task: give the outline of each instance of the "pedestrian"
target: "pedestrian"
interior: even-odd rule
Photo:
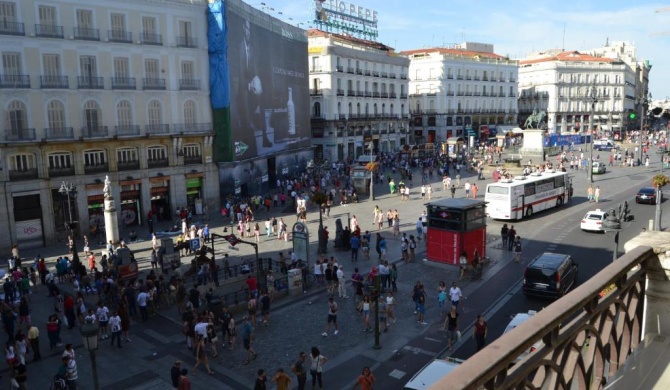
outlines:
[[[514,244],[516,235],[516,230],[514,229],[514,225],[511,225],[511,226],[508,231],[508,251],[512,251],[513,249]]]
[[[472,199],[476,199],[478,190],[477,184],[475,183],[473,183],[471,188],[472,192]]]
[[[267,379],[266,374],[264,369],[258,369],[254,387],[254,390],[265,390],[268,388],[266,387]]]
[[[260,303],[261,307],[262,321],[262,325],[264,326],[268,326],[269,324],[269,316],[271,299],[266,290],[264,290],[261,294]]]
[[[29,346],[28,342],[23,334],[19,332],[15,338],[14,348],[16,360],[25,365],[26,361],[25,357],[28,352]]]
[[[41,355],[39,343],[39,330],[36,326],[32,325],[28,331],[28,338],[29,344],[33,354],[33,358],[32,361],[38,361],[41,359]]]
[[[60,321],[57,316],[58,315],[54,314],[49,317],[46,325],[47,331],[47,335],[49,340],[50,348],[51,352],[55,351],[56,347],[60,344],[60,339],[59,335],[60,331]]]
[[[387,246],[385,239],[383,236],[380,236],[379,245],[380,251],[380,256],[379,260],[381,261],[386,260]]]
[[[456,188],[455,184],[452,184],[450,190],[451,194],[451,198],[454,198],[455,196]]]
[[[305,366],[306,354],[307,353],[300,351],[298,360],[292,365],[291,370],[296,376],[298,384],[298,390],[305,390],[306,380],[307,379]]]
[[[504,223],[502,227],[500,232],[502,240],[502,248],[504,249],[508,248],[508,238],[509,240],[508,233],[508,227],[506,223]]]
[[[275,374],[272,379],[272,382],[277,384],[276,385],[277,390],[288,390],[290,385],[291,379],[289,375],[288,375],[284,372],[283,368],[278,368]]]
[[[465,198],[469,198],[471,187],[471,183],[470,185],[469,181],[466,181],[464,185],[465,197]]]
[[[174,389],[178,389],[179,385],[179,381],[181,374],[181,366],[182,362],[180,360],[176,360],[174,364],[171,368],[170,373],[172,385]]]
[[[148,304],[149,296],[146,291],[142,290],[137,296],[136,302],[137,302],[141,316],[142,321],[145,322],[147,321],[149,316],[148,309]]]
[[[326,326],[325,330],[321,335],[325,337],[328,336],[328,332],[330,328],[330,324],[333,323],[335,329],[333,334],[336,335],[339,333],[337,318],[338,304],[334,301],[334,297],[330,296],[328,304],[329,306]]]
[[[452,306],[452,307],[446,318],[442,328],[442,330],[448,330],[448,349],[451,350],[454,342],[460,338],[458,328],[458,319],[459,315],[456,310],[456,306]]]
[[[246,359],[243,363],[244,365],[248,365],[251,359],[256,359],[258,354],[256,353],[252,347],[253,327],[249,320],[248,316],[243,316],[243,345],[246,352]]]
[[[371,372],[370,367],[364,367],[361,374],[354,385],[355,390],[358,386],[362,390],[372,390],[374,384],[376,380],[375,376]]]
[[[26,390],[27,374],[27,370],[25,362],[21,362],[17,360],[14,360],[12,368],[11,366],[12,372],[12,381],[14,385],[13,388],[20,390]]]
[[[197,338],[195,350],[196,358],[196,362],[193,368],[193,374],[195,377],[197,367],[201,364],[204,364],[205,368],[206,368],[209,375],[215,374],[210,368],[207,354],[205,348],[206,348],[205,343],[205,339],[202,335],[198,335]]]
[[[77,365],[74,358],[69,355],[67,355],[62,358],[64,363],[65,369],[65,377],[67,386],[69,390],[77,390],[78,374],[77,369]]]
[[[121,323],[122,321],[119,315],[118,311],[114,311],[111,316],[108,320],[109,327],[111,328],[111,346],[113,346],[116,339],[117,343],[117,347],[122,348],[121,344],[121,340],[122,330]],[[104,326],[107,327],[107,325]]]
[[[515,255],[514,257],[514,261],[518,263],[521,259],[522,252],[521,237],[517,235],[514,244],[514,251]]]
[[[426,307],[425,309],[426,296],[423,284],[419,284],[418,289],[415,294],[416,304],[416,311],[418,315],[417,322],[423,325],[428,325],[425,321],[425,317]]]
[[[109,310],[101,300],[98,304],[98,307],[96,311],[96,316],[98,321],[99,327],[99,334],[101,339],[105,339],[109,338],[108,324],[109,322]]]
[[[345,276],[342,265],[340,265],[335,273],[336,274],[337,282],[338,294],[340,298],[349,298],[347,294]]]
[[[453,306],[454,307],[458,308],[462,294],[461,288],[457,286],[456,282],[452,282],[452,286],[449,290],[449,295],[451,302]]]
[[[462,280],[464,276],[468,264],[467,253],[465,250],[462,250],[459,258],[460,268],[459,280]]]
[[[371,306],[372,306],[369,295],[365,295],[363,298],[363,301],[359,304],[361,309],[364,322],[364,332],[369,332],[372,330],[370,324],[370,312],[372,308]]]
[[[600,198],[601,191],[599,186],[597,186],[594,191],[594,199],[595,203],[598,203]]]
[[[415,228],[416,226],[417,236],[418,240],[420,240],[422,235],[423,229],[423,222],[421,217],[420,216],[418,220],[416,223]]]
[[[311,361],[310,368],[310,372],[312,379],[312,389],[315,389],[317,381],[318,382],[320,390],[323,390],[322,374],[322,370],[323,366],[327,361],[328,359],[320,353],[319,349],[315,345],[311,349],[310,359]]]
[[[117,312],[118,316],[120,317],[121,335],[122,341],[131,342],[131,339],[129,338],[130,322],[130,316],[127,309],[128,305],[122,301]]]
[[[191,390],[191,384],[190,379],[188,376],[188,371],[186,368],[182,368],[181,371],[179,380],[178,385],[178,390]]]
[[[388,290],[385,300],[386,304],[387,316],[387,320],[389,323],[392,319],[394,324],[396,320],[394,313],[396,302],[393,292],[389,291]]]
[[[593,202],[594,200],[594,189],[592,185],[589,185],[588,189],[587,190],[587,198],[589,202]]]
[[[486,343],[486,338],[488,329],[486,321],[484,319],[483,315],[479,314],[474,326],[473,336],[476,342],[477,351],[479,351],[485,347]]]
[[[438,307],[441,315],[444,315],[444,311],[445,303],[447,299],[447,292],[446,283],[443,281],[439,281],[438,285],[437,292]]]

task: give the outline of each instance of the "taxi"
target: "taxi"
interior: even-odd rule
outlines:
[[[511,321],[504,330],[503,335],[511,331],[520,325],[538,312],[530,309],[527,313],[519,313],[511,317]],[[526,350],[519,356],[515,359],[514,363],[517,363],[523,359],[531,353],[543,346],[545,344],[540,340],[539,340]]]
[[[600,232],[604,232],[603,225],[608,213],[599,209],[595,209],[597,210],[587,212],[585,216],[582,218],[580,226],[581,230],[585,231]]]
[[[592,173],[595,174],[604,174],[606,171],[606,165],[604,162],[596,161],[594,161],[592,167]]]

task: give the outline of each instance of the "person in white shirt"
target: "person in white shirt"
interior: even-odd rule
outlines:
[[[99,324],[100,339],[105,339],[109,338],[108,327],[109,315],[109,311],[107,307],[101,302],[100,302],[96,312]]]
[[[204,319],[203,319],[194,326],[194,330],[196,334],[196,338],[198,338],[198,336],[205,338],[206,338],[207,334],[207,330],[208,322]]]
[[[339,297],[345,298],[349,298],[346,293],[345,284],[345,278],[342,266],[339,266],[337,271],[336,274],[338,281],[338,291]]]
[[[121,345],[121,320],[119,315],[117,311],[114,311],[112,315],[109,319],[109,325],[111,329],[111,345],[113,346],[116,339],[118,348],[122,348]]]
[[[148,320],[148,304],[149,296],[146,291],[141,291],[137,296],[137,301],[139,308],[142,320],[144,322]]]
[[[456,285],[456,282],[453,282],[451,287],[449,291],[450,299],[454,307],[458,308],[458,305],[462,296],[462,292],[460,288]]]

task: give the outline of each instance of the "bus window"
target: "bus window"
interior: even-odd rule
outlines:
[[[528,183],[524,185],[524,195],[526,196],[530,196],[535,195],[535,183]]]
[[[559,176],[554,179],[554,188],[558,188],[566,186],[565,185],[565,176]]]
[[[487,192],[493,194],[497,194],[508,195],[509,193],[509,188],[507,187],[489,185],[487,188]]]

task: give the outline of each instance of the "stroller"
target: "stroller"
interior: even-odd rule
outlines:
[[[50,390],[65,390],[67,389],[67,385],[65,380],[62,376],[57,374],[58,375],[55,375],[52,381],[50,388]]]

